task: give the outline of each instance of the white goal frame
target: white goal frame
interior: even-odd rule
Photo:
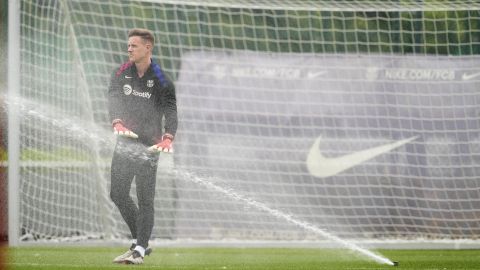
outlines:
[[[8,197],[8,240],[10,246],[19,246],[19,193],[20,171],[20,146],[19,137],[20,135],[18,113],[17,107],[9,104],[8,109]],[[9,0],[8,7],[9,10],[8,15],[8,79],[7,88],[9,99],[16,99],[18,95],[20,87],[20,0]]]
[[[18,115],[18,108],[11,102],[8,107],[8,162],[0,163],[0,166],[8,167],[8,240],[10,246],[31,245],[33,244],[20,242],[19,219],[19,196],[20,170],[24,167],[39,167],[46,166],[61,167],[66,165],[60,162],[55,163],[37,162],[20,162],[20,125]],[[9,100],[14,100],[18,98],[18,91],[21,87],[20,66],[20,0],[9,0],[8,29],[8,82],[7,87]],[[403,248],[407,249],[414,248],[427,248],[480,249],[480,241],[468,240],[439,240],[417,239],[400,241],[380,240],[365,241],[361,244],[376,248]],[[265,241],[251,242],[239,242],[226,240],[225,242],[209,241],[188,242],[180,241],[167,241],[153,244],[160,246],[274,246],[312,247],[329,247],[329,245],[317,242],[300,241],[276,242]],[[185,5],[199,6],[222,7],[226,5],[230,7],[246,7],[243,5],[239,6],[234,0],[227,1],[180,1]],[[466,4],[461,1],[451,1],[451,3],[440,6],[440,10],[469,10],[472,4]],[[422,7],[412,2],[409,6],[382,7],[382,11],[415,10],[422,10]],[[249,8],[260,9],[277,9],[277,7],[268,6],[268,1],[251,1]],[[314,5],[315,1],[308,1],[300,7],[305,10],[316,10],[320,7]],[[144,0],[144,2],[178,4],[178,1],[170,0]],[[359,8],[364,11],[376,10],[367,3]],[[324,8],[331,10],[341,10],[333,4]],[[52,243],[40,241],[34,244],[50,244]],[[297,10],[299,6],[292,6],[289,10]],[[106,241],[111,244],[116,243],[116,240]],[[72,165],[82,167],[82,163]],[[89,243],[98,244],[97,240]],[[352,7],[351,11],[359,11]],[[480,3],[475,6],[480,9]]]

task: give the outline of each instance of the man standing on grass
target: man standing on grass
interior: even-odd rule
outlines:
[[[112,160],[111,173],[111,186],[110,197],[118,208],[131,233],[132,245],[128,251],[114,259],[113,263],[142,264],[144,256],[149,254],[151,250],[148,246],[154,223],[154,202],[157,166],[159,152],[172,152],[172,144],[177,128],[177,111],[175,89],[173,84],[165,75],[158,64],[151,59],[154,42],[154,37],[151,31],[144,29],[131,29],[128,34],[128,55],[129,61],[119,67],[112,76],[108,93],[108,105],[110,118],[114,131],[118,136]],[[133,179],[135,178],[138,206],[129,195]],[[161,124],[164,116],[165,124]]]

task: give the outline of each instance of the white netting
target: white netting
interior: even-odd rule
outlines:
[[[24,239],[70,237],[128,237],[127,229],[108,197],[110,157],[114,140],[107,118],[106,94],[109,77],[114,68],[126,60],[126,32],[133,27],[150,28],[156,36],[155,58],[176,83],[180,124],[175,144],[175,158],[162,155],[158,176],[154,238],[209,240],[239,239],[256,240],[305,240],[322,238],[291,222],[288,218],[305,222],[347,238],[375,239],[390,238],[475,239],[479,236],[480,206],[480,95],[478,90],[480,75],[480,5],[474,2],[445,1],[420,4],[415,1],[280,1],[195,1],[87,1],[22,0],[21,5],[21,100],[8,102],[21,107],[21,205],[20,222]],[[283,220],[237,198],[237,194],[286,214]]]

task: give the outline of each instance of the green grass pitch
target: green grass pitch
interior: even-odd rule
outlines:
[[[146,257],[143,265],[134,266],[112,264],[111,260],[125,250],[119,248],[97,247],[18,247],[20,248],[9,248],[6,261],[7,269],[47,269],[51,270],[62,269],[131,269],[135,268],[146,269],[180,269],[184,270],[197,269],[215,269],[222,270],[241,269],[245,270],[256,269],[260,270],[277,269],[307,270],[322,269],[356,269],[360,270],[379,269],[414,269],[437,270],[466,269],[480,269],[480,250],[380,250],[374,251],[394,261],[399,261],[399,267],[383,265],[361,258],[347,250],[333,249],[293,248],[155,248],[151,256]]]

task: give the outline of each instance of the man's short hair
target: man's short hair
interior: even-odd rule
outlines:
[[[131,29],[128,33],[128,36],[129,38],[133,36],[138,36],[142,38],[142,40],[150,42],[152,45],[153,47],[154,43],[154,37],[153,32],[147,29],[137,28],[133,28],[135,29]]]

